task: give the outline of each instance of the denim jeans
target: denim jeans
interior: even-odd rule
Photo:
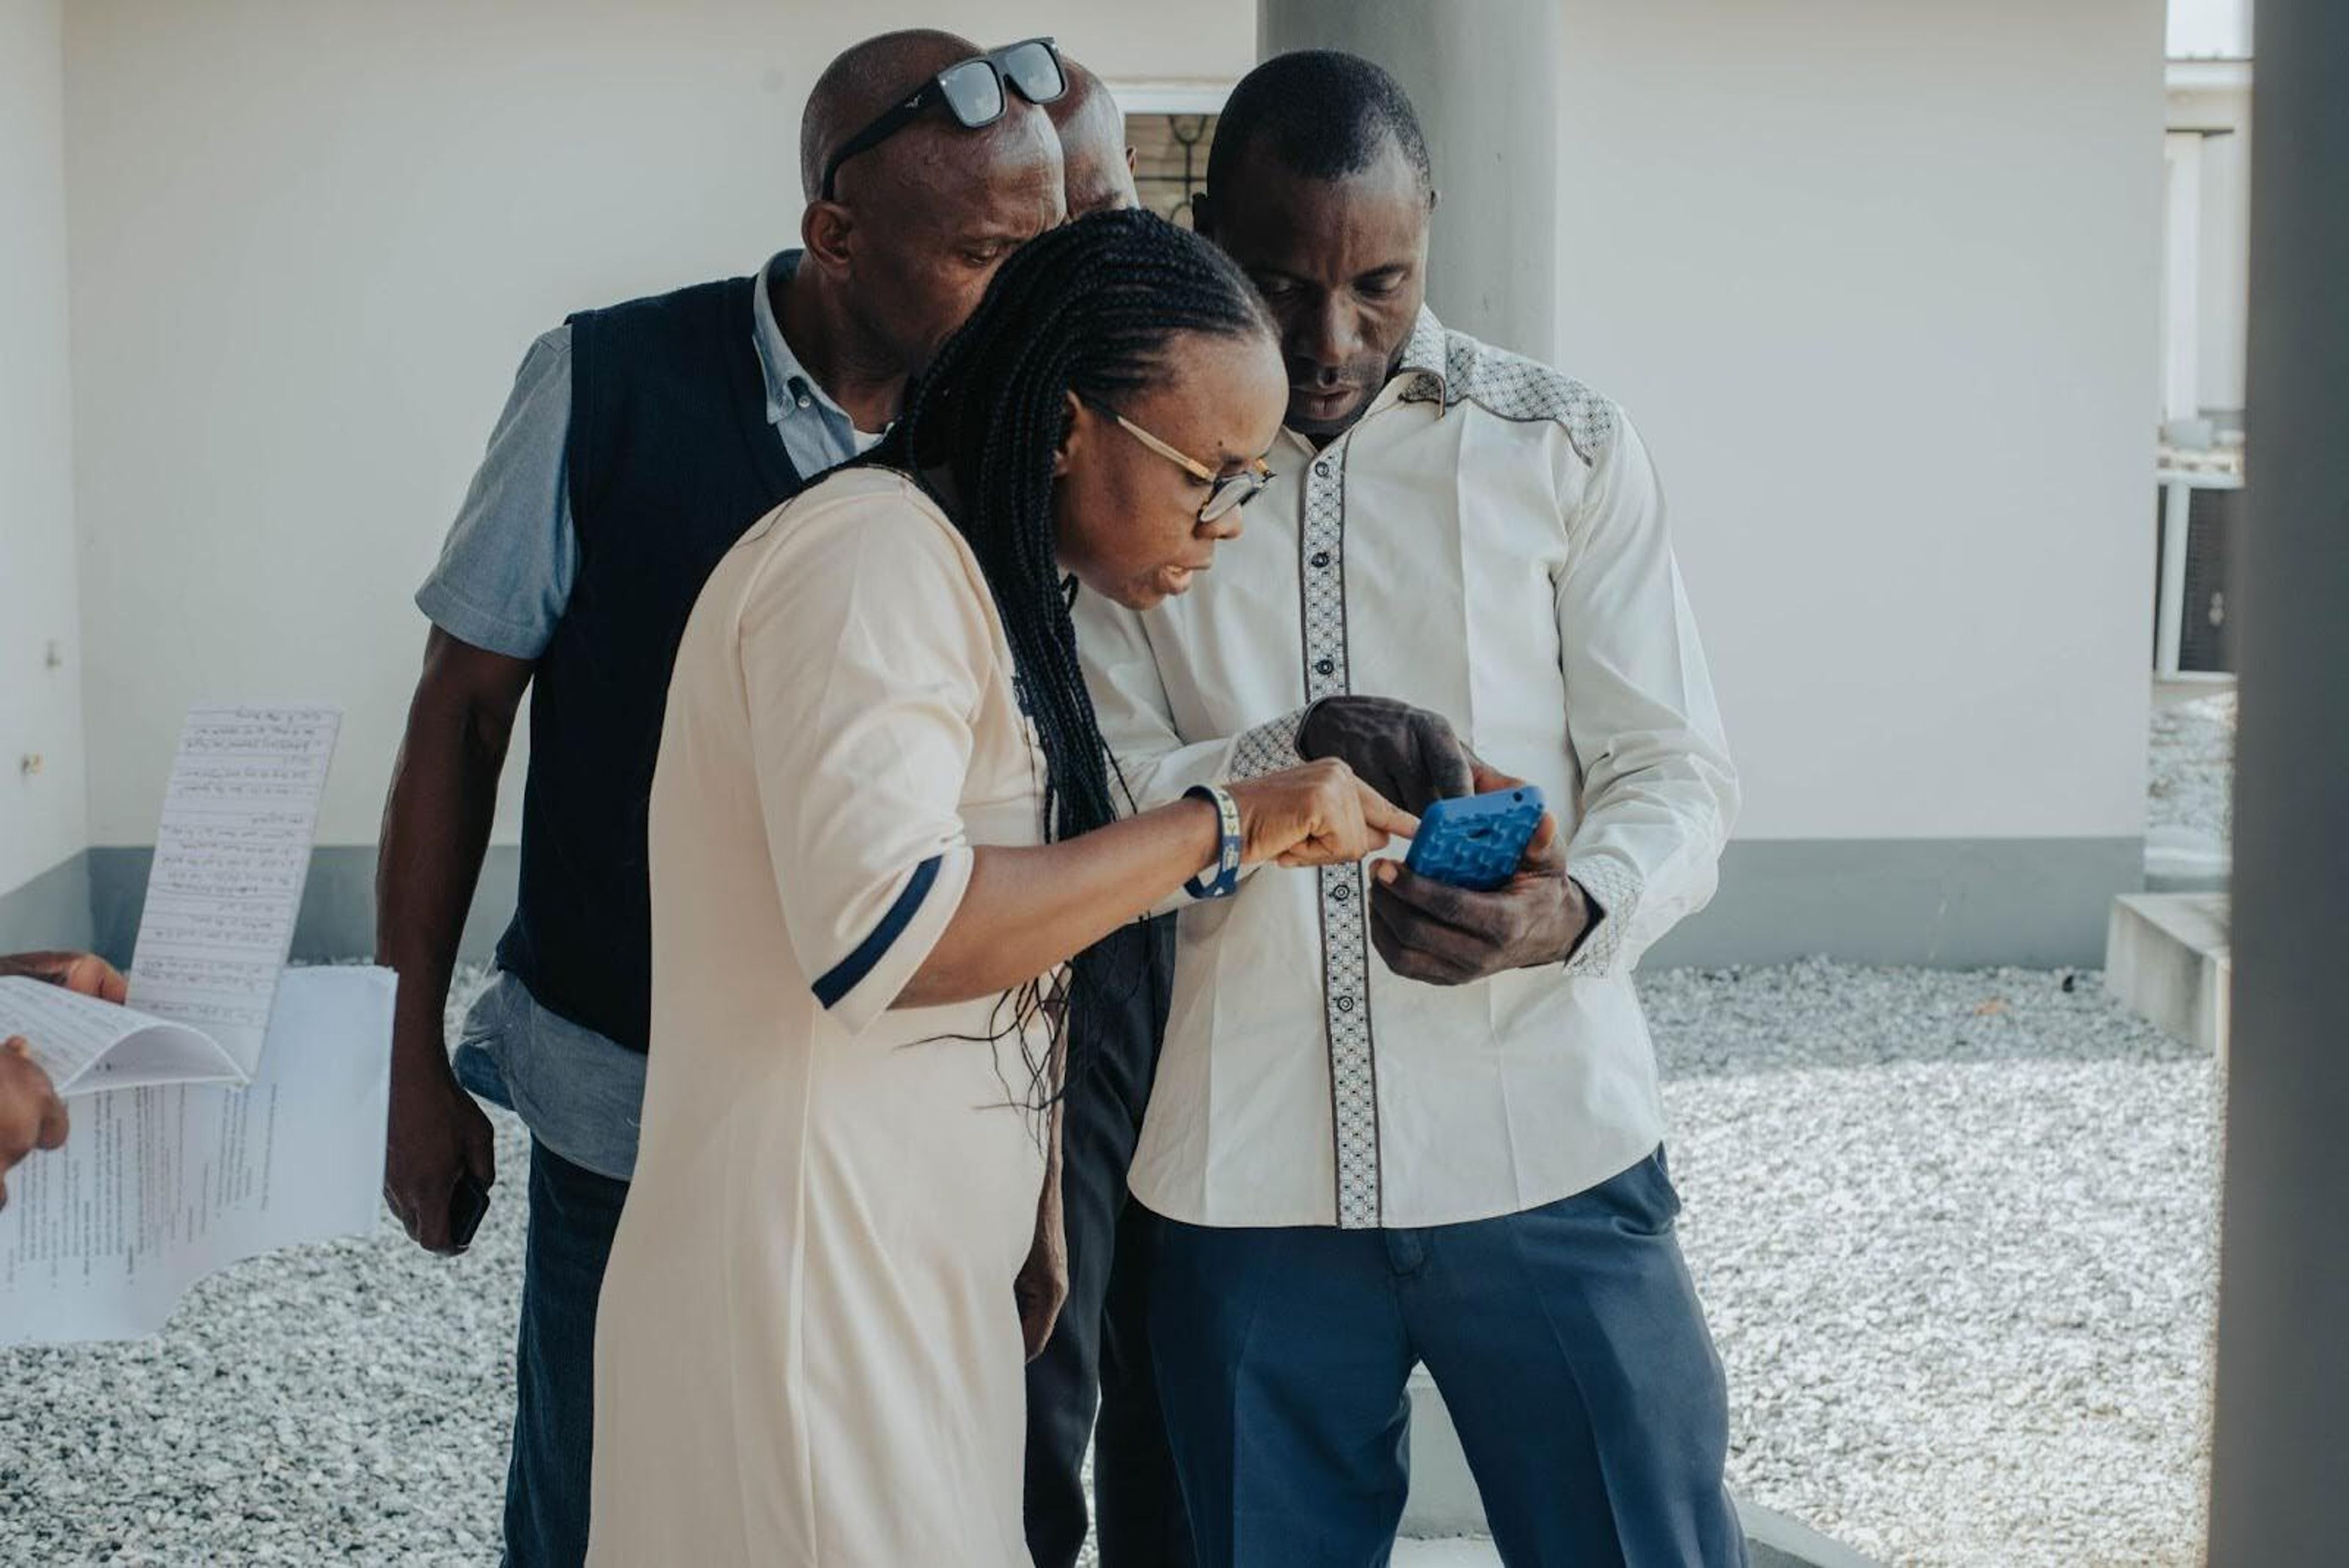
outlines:
[[[594,1406],[593,1381],[596,1312],[602,1281],[628,1186],[572,1164],[533,1140],[529,1184],[529,1215],[516,1366],[517,1404],[506,1492],[504,1563],[511,1568],[577,1568],[585,1560],[588,1533]]]

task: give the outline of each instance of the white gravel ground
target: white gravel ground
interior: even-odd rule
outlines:
[[[1666,1062],[1685,1241],[1729,1369],[1735,1406],[1732,1480],[1741,1491],[1892,1563],[2014,1565],[2197,1563],[2213,1262],[2216,1077],[2209,1058],[2117,1012],[2091,974],[1938,973],[1806,966],[1653,976],[1643,983]],[[499,1120],[504,1181],[473,1253],[452,1264],[426,1259],[392,1235],[261,1259],[207,1282],[157,1341],[0,1354],[0,1563],[484,1563],[495,1561],[518,1278],[523,1142],[517,1125]]]
[[[1813,963],[1782,969],[1655,975],[1642,984],[1665,1063],[1686,1247],[1729,1371],[1733,1406],[1732,1485],[1887,1563],[2020,1565],[2199,1564],[2207,1432],[2206,1385],[2215,1290],[2218,1075],[2210,1057],[2119,1012],[2093,973],[1989,972],[1869,971]]]
[[[2225,846],[2231,837],[2231,774],[2237,717],[2237,696],[2233,686],[2225,686],[2199,697],[2157,696],[2151,718],[2148,770],[2148,826],[2153,829],[2185,829]]]

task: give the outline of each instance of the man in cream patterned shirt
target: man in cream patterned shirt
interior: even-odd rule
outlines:
[[[1276,57],[1241,82],[1221,117],[1197,223],[1251,273],[1282,327],[1292,399],[1274,483],[1193,594],[1142,616],[1081,598],[1078,623],[1103,732],[1140,806],[1312,756],[1338,755],[1403,806],[1523,780],[1541,785],[1556,813],[1505,888],[1475,894],[1413,876],[1394,860],[1244,883],[1235,896],[1182,910],[1171,1020],[1130,1184],[1159,1221],[1151,1326],[1168,1428],[1203,1564],[1366,1564],[1384,1560],[1404,1501],[1409,1373],[1424,1364],[1454,1417],[1504,1559],[1515,1563],[1742,1563],[1745,1551],[1723,1481],[1727,1405],[1722,1372],[1677,1243],[1653,1054],[1630,972],[1645,948],[1709,898],[1737,801],[1734,776],[1645,446],[1616,404],[1551,369],[1444,329],[1422,304],[1433,191],[1423,133],[1400,87],[1368,61],[1321,51]]]

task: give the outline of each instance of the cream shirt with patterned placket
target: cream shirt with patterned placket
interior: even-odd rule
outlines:
[[[1484,759],[1543,788],[1569,838],[1569,870],[1605,912],[1571,960],[1446,989],[1397,977],[1370,944],[1363,867],[1247,879],[1233,898],[1183,908],[1172,1015],[1130,1187],[1148,1208],[1181,1221],[1215,1226],[1427,1226],[1520,1212],[1593,1187],[1649,1154],[1664,1132],[1653,1053],[1630,974],[1642,950],[1710,897],[1738,794],[1702,651],[1665,528],[1662,496],[1644,447],[1617,405],[1555,370],[1444,329],[1423,312],[1397,374],[1348,433],[1319,452],[1289,431],[1271,460],[1278,476],[1191,592],[1142,615],[1081,595],[1078,635],[1103,734],[1141,809],[1179,797],[1187,787],[1294,765],[1297,722],[1310,701],[1344,692],[1394,697],[1446,715]]]

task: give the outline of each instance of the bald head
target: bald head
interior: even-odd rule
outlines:
[[[1123,116],[1107,87],[1092,72],[1064,55],[1062,58],[1069,91],[1047,109],[1061,143],[1069,217],[1074,218],[1098,211],[1138,205]]]
[[[804,199],[812,202],[820,195],[824,167],[835,151],[895,104],[939,71],[981,52],[970,40],[936,29],[911,29],[878,36],[851,47],[829,64],[812,89],[802,115],[800,152]]]
[[[1065,200],[1060,141],[1045,111],[1016,92],[1008,93],[1001,117],[979,130],[966,129],[945,108],[934,105],[889,137],[839,165],[831,199],[823,198],[824,167],[865,128],[943,70],[982,52],[967,39],[926,29],[885,35],[851,48],[827,67],[812,93],[802,126],[802,177],[809,199],[801,221],[804,258],[789,292],[800,296],[803,281],[839,319],[833,328],[864,346],[863,358],[899,375],[916,372],[969,313],[1001,260],[1019,244],[1063,221]]]

